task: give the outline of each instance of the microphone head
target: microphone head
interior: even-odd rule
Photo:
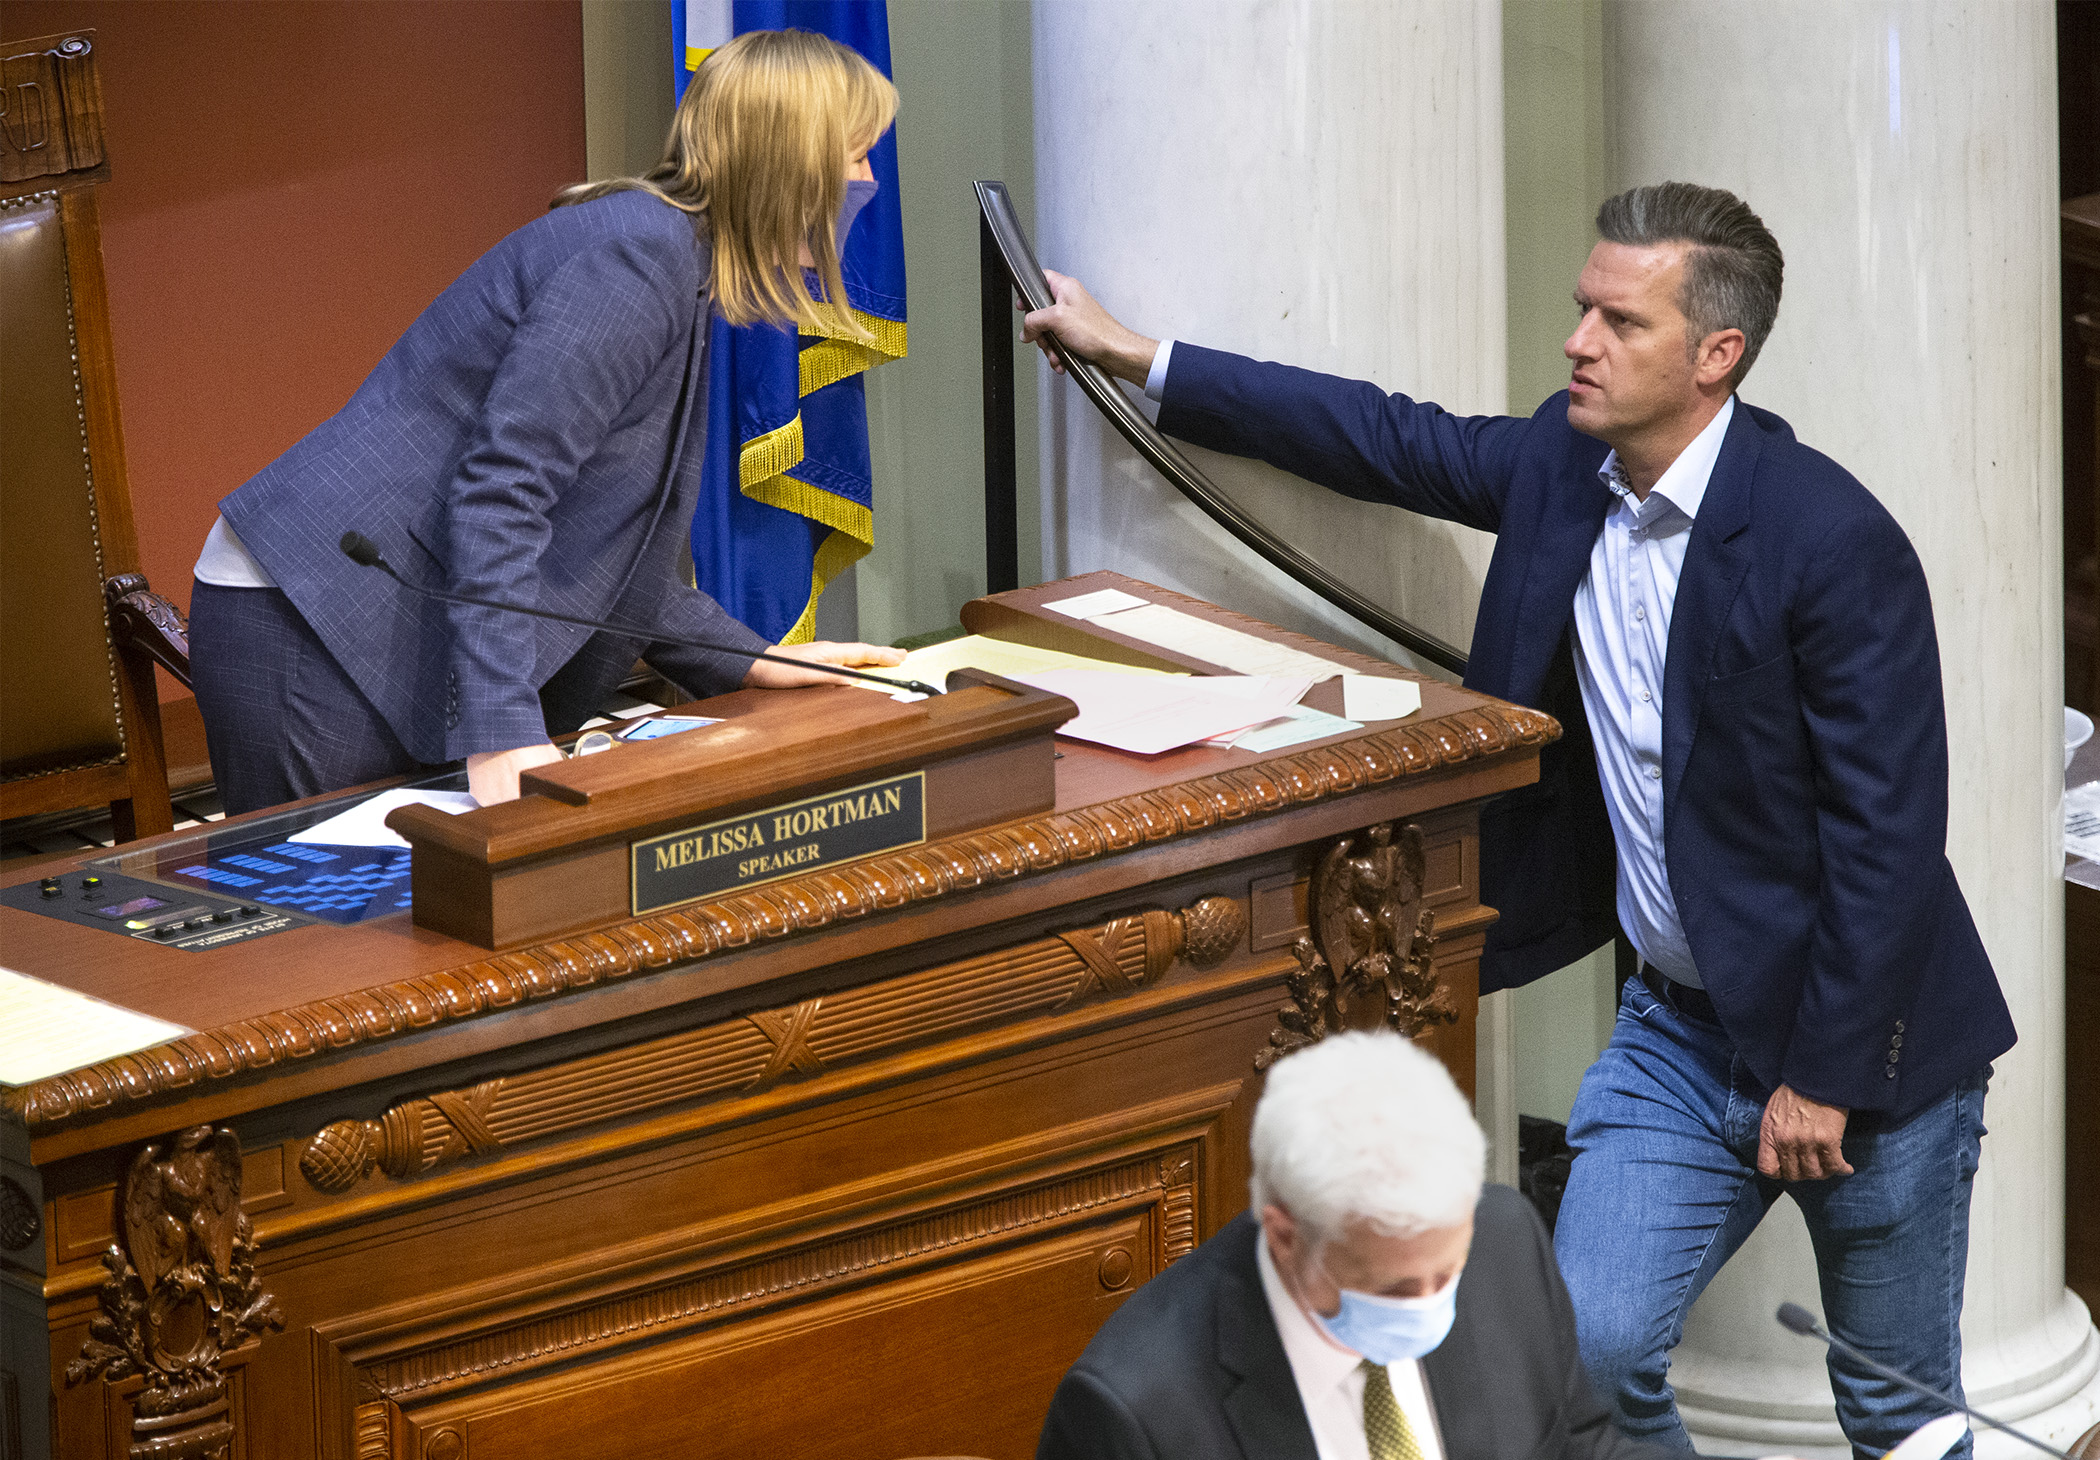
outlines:
[[[1819,1336],[1819,1322],[1810,1311],[1792,1301],[1780,1304],[1776,1314],[1777,1322],[1794,1333],[1806,1336]]]
[[[361,566],[369,567],[382,566],[384,560],[376,544],[360,532],[353,530],[344,533],[339,542],[339,548],[347,557]]]

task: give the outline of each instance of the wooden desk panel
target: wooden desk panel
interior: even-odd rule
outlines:
[[[1547,718],[1432,684],[1421,716],[1266,756],[1193,749],[1142,762],[1066,741],[1055,812],[933,847],[499,956],[410,928],[406,918],[282,935],[192,956],[9,913],[10,961],[137,1006],[234,1016],[179,1044],[10,1092],[0,1143],[41,1219],[33,1242],[0,1258],[9,1313],[40,1314],[48,1345],[5,1358],[25,1397],[54,1394],[64,1456],[128,1454],[140,1381],[65,1380],[105,1305],[103,1251],[129,1246],[120,1192],[142,1144],[200,1125],[237,1136],[256,1276],[283,1323],[208,1365],[224,1382],[232,1455],[437,1460],[500,1456],[800,1453],[1027,1455],[1055,1380],[1121,1298],[1244,1206],[1246,1124],[1306,929],[1307,883],[1338,843],[1382,822],[1416,830],[1435,944],[1423,965],[1453,1017],[1420,1033],[1470,1089],[1478,954],[1493,913],[1478,906],[1478,802],[1534,778]]]

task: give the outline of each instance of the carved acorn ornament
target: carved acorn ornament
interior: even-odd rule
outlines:
[[[299,1167],[308,1182],[320,1190],[335,1193],[346,1191],[373,1170],[377,1163],[377,1147],[382,1135],[378,1121],[344,1120],[327,1125],[311,1139],[299,1157]]]
[[[1246,936],[1247,910],[1240,900],[1221,896],[1204,897],[1175,915],[1180,930],[1181,956],[1197,968],[1208,968],[1220,962],[1238,947]]]

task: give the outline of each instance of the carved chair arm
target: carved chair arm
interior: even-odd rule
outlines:
[[[151,590],[143,574],[120,574],[105,581],[105,593],[112,639],[120,651],[140,652],[168,671],[186,688],[191,684],[187,620],[174,604]]]

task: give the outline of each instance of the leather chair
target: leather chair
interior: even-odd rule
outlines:
[[[157,662],[187,683],[187,625],[173,605],[153,594],[141,576],[124,462],[95,194],[107,175],[92,30],[0,46],[0,340],[0,563],[0,819],[108,803],[120,841],[173,826],[153,667]]]

